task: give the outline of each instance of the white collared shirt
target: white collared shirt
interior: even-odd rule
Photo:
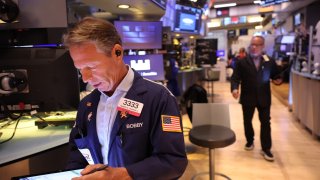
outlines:
[[[132,69],[128,66],[127,66],[129,69],[127,74],[116,89],[112,96],[110,97],[104,93],[102,92],[101,91],[100,99],[97,110],[96,126],[98,138],[101,145],[101,150],[104,164],[108,164],[108,157],[109,149],[110,137],[117,113],[117,106],[120,99],[125,96],[132,85],[134,77],[134,73]]]

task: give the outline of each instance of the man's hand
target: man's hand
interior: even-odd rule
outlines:
[[[232,92],[233,97],[236,99],[238,99],[239,95],[239,91],[236,89],[235,88]]]
[[[96,164],[94,165],[88,165],[81,173],[82,176],[74,178],[71,179],[74,180],[97,180],[101,179],[106,180],[119,180],[117,179],[126,180],[132,180],[127,171],[126,168],[123,167],[119,168],[107,167],[107,168],[103,170],[96,171],[94,170],[105,165],[101,164]]]

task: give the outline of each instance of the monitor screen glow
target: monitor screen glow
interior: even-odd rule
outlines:
[[[285,52],[286,50],[286,45],[284,44],[283,43],[280,47],[280,51]]]
[[[114,24],[122,39],[123,47],[125,49],[158,49],[162,48],[162,22],[160,21],[115,21]]]
[[[224,57],[225,55],[225,50],[217,50],[216,52],[216,56],[219,57]]]
[[[294,15],[294,25],[300,25],[301,23],[301,14],[300,13],[296,13],[298,14]]]
[[[288,36],[283,36],[281,40],[281,43],[284,44],[293,44],[295,39],[295,36],[291,36],[287,35]]]
[[[223,19],[224,25],[226,26],[230,24],[231,24],[231,18],[229,17],[227,17]]]
[[[239,19],[239,23],[246,23],[247,21],[247,17],[245,16],[240,16]]]
[[[145,78],[156,81],[160,81],[165,79],[164,75],[163,54],[149,54],[147,55],[134,55],[124,56],[123,58],[124,62],[139,73]]]

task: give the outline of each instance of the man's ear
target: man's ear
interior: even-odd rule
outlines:
[[[123,49],[121,45],[117,44],[116,43],[112,51],[112,55],[118,58],[118,57],[122,57],[123,53]]]

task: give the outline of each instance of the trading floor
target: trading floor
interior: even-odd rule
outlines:
[[[214,101],[230,104],[231,129],[236,133],[236,142],[228,147],[216,149],[215,158],[216,171],[227,175],[234,180],[267,180],[271,179],[278,180],[298,180],[302,179],[311,180],[320,180],[320,140],[312,136],[294,117],[292,113],[288,111],[288,107],[279,101],[274,95],[272,96],[271,117],[272,138],[273,142],[272,151],[275,157],[275,162],[267,162],[260,154],[260,142],[259,138],[260,124],[256,111],[253,121],[255,132],[255,147],[253,151],[247,151],[243,149],[246,142],[244,134],[241,106],[232,96],[230,92],[230,84],[227,82],[217,82],[214,86]],[[197,146],[190,143],[188,136],[185,136],[186,145],[188,153],[189,164],[181,180],[190,180],[194,174],[201,172],[208,171],[209,164],[208,155],[208,149]],[[183,117],[183,126],[192,128],[192,126],[186,113]],[[196,179],[210,179],[207,175],[196,177]],[[216,179],[224,179],[224,178],[216,176]]]

